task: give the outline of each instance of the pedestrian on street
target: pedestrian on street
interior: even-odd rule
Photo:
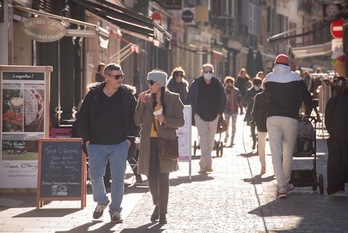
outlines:
[[[140,146],[139,154],[138,173],[143,174],[147,176],[150,191],[155,207],[150,219],[153,222],[159,219],[159,224],[167,224],[166,218],[169,195],[169,173],[178,170],[178,160],[175,161],[159,158],[158,151],[158,136],[169,139],[173,139],[177,137],[176,130],[184,125],[183,106],[179,94],[171,92],[166,88],[167,75],[164,71],[158,70],[153,70],[147,74],[148,90],[139,94],[138,100],[134,117],[135,123],[141,127]]]
[[[325,111],[325,124],[330,136],[327,140],[328,153],[327,172],[328,185],[327,190],[328,195],[334,197],[343,196],[345,189],[345,183],[348,182],[348,123],[347,119],[348,111],[348,90],[347,81],[344,77],[340,77],[341,80],[335,88],[335,95],[331,97],[327,103]]]
[[[255,133],[256,126],[254,123],[251,112],[252,112],[254,101],[255,95],[263,91],[261,87],[262,81],[262,79],[257,77],[255,77],[252,81],[252,86],[247,92],[245,95],[245,101],[243,101],[247,104],[247,108],[244,120],[250,128],[251,135],[253,142],[252,146],[252,150],[254,150],[256,146],[257,139],[256,136],[256,131]]]
[[[244,103],[244,98],[246,93],[248,89],[252,86],[250,81],[250,77],[245,68],[241,68],[239,72],[237,78],[235,86],[239,89],[240,92],[242,97],[242,101],[243,107],[245,107],[248,105]]]
[[[266,121],[267,121],[266,106],[267,102],[266,101],[266,96],[264,92],[264,91],[261,92],[256,94],[255,97],[253,107],[251,114],[253,119],[253,121],[257,128],[257,138],[258,152],[259,158],[261,165],[261,169],[260,173],[261,175],[266,173],[266,155],[265,148],[267,136],[267,132]]]
[[[87,147],[89,166],[89,175],[93,192],[93,200],[98,203],[93,214],[93,219],[99,219],[110,202],[105,189],[103,179],[108,161],[110,162],[111,178],[111,203],[109,207],[109,212],[111,217],[111,221],[115,223],[122,223],[121,211],[121,207],[124,191],[124,176],[126,168],[126,163],[129,146],[139,132],[139,128],[134,123],[133,119],[136,103],[134,95],[127,90],[122,83],[124,79],[124,74],[120,65],[114,63],[110,63],[104,68],[105,81],[94,89],[88,92],[82,104],[79,116],[79,127],[83,140]]]
[[[105,63],[99,63],[97,67],[97,71],[95,75],[95,82],[103,82],[105,79],[104,71],[105,65]]]
[[[265,75],[263,71],[259,71],[258,73],[257,71],[256,77],[260,78],[263,82],[263,79],[264,81]]]
[[[288,192],[292,191],[295,187],[289,183],[291,177],[293,154],[294,148],[296,141],[298,128],[299,110],[303,100],[305,107],[305,112],[303,115],[301,121],[309,117],[312,109],[312,105],[311,96],[304,83],[301,77],[290,69],[288,56],[284,54],[279,54],[275,59],[274,63],[275,63],[273,70],[265,77],[264,83],[267,102],[267,122],[266,124],[269,136],[269,141],[272,157],[273,167],[278,187],[277,198],[286,198]]]
[[[132,140],[128,150],[127,160],[132,170],[135,177],[135,184],[138,185],[142,183],[143,183],[143,181],[141,175],[137,173],[138,153],[137,149],[136,148],[136,143]],[[104,178],[104,183],[106,188],[110,188],[111,186],[111,177],[110,166],[109,161],[106,167],[106,170]],[[137,100],[136,93],[136,87],[128,84],[123,84],[123,87],[131,93]],[[125,183],[125,186],[129,186],[130,184]],[[138,134],[137,137],[139,136]]]
[[[207,63],[202,66],[202,76],[195,78],[190,87],[185,103],[191,105],[193,120],[197,128],[199,139],[199,144],[201,149],[200,166],[200,173],[208,172],[212,172],[212,151],[214,147],[214,141],[218,123],[225,109],[226,103],[226,97],[223,85],[218,78],[213,76],[214,68],[212,64]]]
[[[189,84],[185,78],[185,72],[183,68],[179,66],[174,68],[171,73],[171,77],[169,79],[167,86],[168,90],[172,92],[178,93],[180,96],[181,101],[184,103],[187,95],[188,89]]]
[[[240,109],[240,114],[243,114],[243,108],[242,104],[241,95],[238,89],[234,86],[235,80],[234,78],[230,76],[226,76],[224,80],[225,87],[226,103],[224,112],[224,116],[225,120],[227,123],[228,128],[225,136],[224,143],[228,142],[229,135],[229,131],[228,133],[230,119],[231,117],[231,135],[230,146],[231,148],[234,144],[234,139],[236,131],[236,124],[238,113],[238,109]]]
[[[316,120],[318,122],[322,122],[318,108],[319,106],[319,92],[320,88],[319,88],[322,84],[323,76],[322,71],[320,67],[319,66],[316,70],[316,72],[310,76],[310,81],[308,89],[310,91],[312,99],[312,106],[315,113],[317,117]]]

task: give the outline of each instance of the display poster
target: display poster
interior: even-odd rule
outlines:
[[[38,140],[47,136],[49,131],[49,79],[52,68],[48,66],[46,67],[24,66],[0,66],[0,85],[2,99],[0,108],[2,119],[0,124],[1,132],[0,138],[1,140],[0,148],[1,153],[0,160],[0,188],[36,188],[37,182],[38,154]]]
[[[184,161],[191,161],[191,139],[192,119],[192,109],[190,105],[185,105],[184,108],[184,118],[185,122],[184,126],[179,128],[177,131],[178,138],[179,142],[179,161],[183,162]]]

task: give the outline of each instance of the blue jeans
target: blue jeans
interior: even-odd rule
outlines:
[[[106,194],[105,186],[103,180],[103,176],[105,175],[106,165],[109,159],[110,164],[111,180],[112,181],[111,188],[111,203],[109,207],[109,211],[111,214],[115,212],[121,212],[122,208],[121,207],[124,191],[124,176],[126,168],[126,163],[128,151],[128,143],[126,139],[124,142],[118,144],[112,145],[103,145],[89,144],[87,149],[88,151],[89,175],[93,192],[93,200],[99,204],[103,204],[107,202],[108,198]]]
[[[236,122],[238,114],[238,112],[234,112],[225,110],[224,112],[224,116],[226,123],[227,121],[228,126],[230,125],[229,123],[230,117],[231,119],[231,142],[235,141],[234,140],[234,138],[236,130]],[[227,129],[226,135],[230,135],[229,134]]]

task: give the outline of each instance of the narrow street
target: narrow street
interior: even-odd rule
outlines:
[[[39,210],[35,209],[35,194],[1,194],[0,199],[0,232],[68,232],[72,233],[93,232],[121,232],[125,233],[168,232],[188,233],[197,232],[203,233],[262,232],[348,232],[345,218],[347,211],[348,197],[332,198],[327,195],[325,189],[324,195],[320,195],[318,190],[313,192],[312,187],[298,188],[284,200],[276,200],[276,187],[269,150],[267,145],[267,172],[260,177],[260,166],[257,154],[251,150],[252,145],[249,134],[249,127],[242,122],[243,116],[239,116],[235,146],[223,148],[223,157],[213,157],[213,172],[208,174],[198,174],[199,149],[197,155],[192,158],[192,176],[189,180],[189,162],[180,162],[180,171],[171,174],[171,182],[168,212],[168,224],[163,226],[151,223],[150,218],[153,208],[151,197],[147,186],[129,187],[125,188],[125,194],[123,204],[123,224],[117,225],[110,223],[110,218],[106,209],[102,219],[97,221],[91,219],[95,206],[89,189],[87,197],[87,208],[79,210],[79,202],[73,201],[52,201]],[[327,154],[326,141],[319,135],[317,139],[317,172],[323,175],[326,182],[326,166]],[[313,158],[294,159],[294,169],[311,169]],[[134,181],[129,167],[126,182]],[[193,141],[198,139],[193,129]]]

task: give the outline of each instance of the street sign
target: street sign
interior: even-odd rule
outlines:
[[[153,21],[154,21],[158,24],[162,26],[162,18],[160,13],[158,12],[154,12],[151,17]]]
[[[343,37],[343,19],[339,19],[331,23],[330,27],[330,31],[332,36],[337,39],[339,39]]]
[[[193,21],[194,17],[194,13],[190,10],[186,10],[182,12],[181,18],[185,23],[189,23]]]

